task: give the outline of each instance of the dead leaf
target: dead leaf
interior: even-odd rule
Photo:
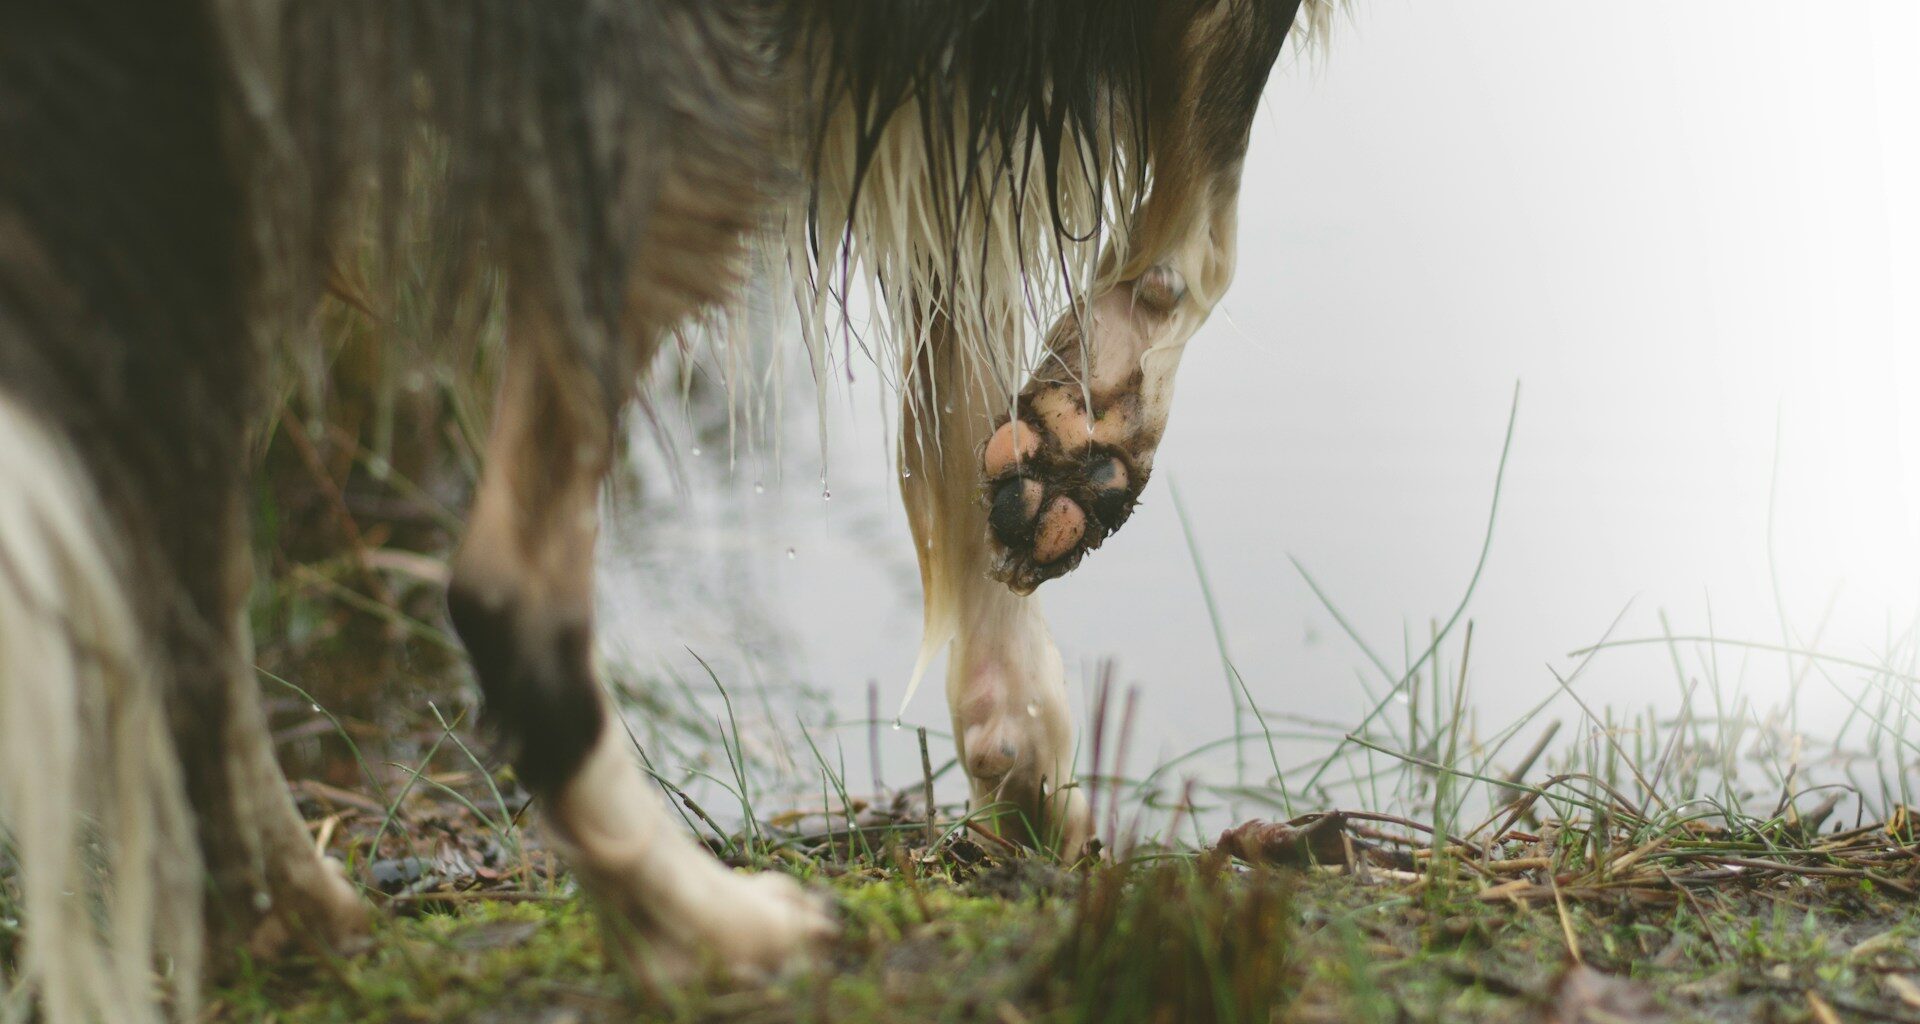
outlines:
[[[1883,980],[1887,988],[1904,1003],[1911,1007],[1920,1008],[1920,985],[1904,975],[1891,974],[1883,976]]]
[[[1542,1024],[1655,1024],[1666,1019],[1657,1009],[1650,995],[1642,985],[1629,979],[1604,973],[1577,963],[1568,968],[1555,984],[1551,1000],[1541,1019]]]
[[[305,779],[291,783],[291,788],[298,793],[337,806],[350,807],[383,817],[388,810],[385,806],[369,797],[330,785],[315,779]]]
[[[1215,847],[1249,863],[1291,867],[1348,863],[1349,839],[1345,832],[1346,816],[1338,811],[1305,815],[1284,823],[1252,820],[1223,832]],[[1367,848],[1356,841],[1351,844],[1356,851]]]
[[[1852,959],[1867,959],[1876,958],[1884,954],[1901,954],[1911,952],[1907,938],[1897,929],[1890,929],[1874,935],[1858,943],[1846,955]]]
[[[1806,1000],[1817,1024],[1842,1024],[1841,1019],[1828,1003],[1813,991],[1809,990],[1805,992]]]

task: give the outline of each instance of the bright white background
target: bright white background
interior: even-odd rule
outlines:
[[[1630,605],[1618,636],[1656,636],[1664,609],[1676,630],[1775,642],[1783,636],[1769,571],[1769,492],[1779,443],[1772,548],[1790,629],[1809,639],[1831,603],[1823,648],[1870,661],[1913,621],[1920,583],[1920,21],[1909,0],[1703,0],[1626,8],[1519,0],[1428,3],[1362,0],[1323,59],[1276,73],[1257,127],[1242,193],[1240,272],[1223,308],[1189,348],[1157,475],[1135,520],[1074,576],[1041,589],[1076,686],[1106,657],[1143,690],[1141,761],[1225,734],[1232,722],[1216,646],[1167,487],[1177,481],[1205,555],[1232,655],[1263,707],[1352,720],[1365,706],[1355,675],[1365,664],[1289,563],[1296,556],[1392,663],[1458,600],[1478,553],[1512,389],[1524,385],[1507,484],[1487,571],[1474,601],[1473,702],[1488,727],[1554,690],[1549,673]],[[843,717],[863,715],[869,679],[892,711],[918,641],[918,582],[885,460],[882,405],[866,382],[832,398],[832,501],[822,501],[806,394],[780,456],[745,455],[729,475],[716,451],[683,458],[687,485],[640,502],[605,548],[603,590],[615,655],[687,668],[686,644],[744,676],[823,687]],[[1667,651],[1651,647],[1603,656],[1579,683],[1594,704],[1674,707],[1679,697]],[[1785,694],[1784,660],[1722,650],[1718,669],[1764,707]],[[1846,705],[1814,684],[1802,723],[1832,725]],[[916,698],[909,719],[944,724],[938,681]]]

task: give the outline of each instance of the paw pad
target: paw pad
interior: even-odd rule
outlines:
[[[983,497],[991,534],[1003,550],[993,575],[1022,593],[1071,570],[1125,521],[1137,500],[1145,475],[1128,455],[1085,426],[1089,420],[1076,388],[1054,385],[1020,399],[1020,414],[1001,425],[990,437],[980,453],[986,483]]]

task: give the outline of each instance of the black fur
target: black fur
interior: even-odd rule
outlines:
[[[450,617],[468,651],[486,698],[488,718],[504,743],[522,781],[532,792],[550,796],[574,774],[605,726],[604,714],[593,688],[591,632],[585,624],[567,626],[538,637],[527,637],[522,627],[528,620],[524,610],[505,604],[494,606],[456,586],[447,598]]]
[[[1061,167],[1071,160],[1090,169],[1090,179],[1105,182],[1118,153],[1144,153],[1146,124],[1141,115],[1154,55],[1153,33],[1162,2],[1143,0],[797,0],[787,11],[788,48],[814,57],[806,63],[807,93],[824,110],[843,103],[854,115],[857,148],[853,192],[856,199],[888,122],[908,103],[916,103],[937,197],[954,220],[983,188],[1046,189],[1055,220],[1047,229],[1086,238],[1095,225],[1069,225],[1061,217],[1056,188]],[[990,153],[1023,154],[1038,150],[1046,181],[981,182],[1010,169],[978,158]],[[1146,167],[1138,160],[1118,170],[1139,185]],[[1096,144],[1103,139],[1120,144],[1114,150]]]

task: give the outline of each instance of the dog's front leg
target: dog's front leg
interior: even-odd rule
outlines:
[[[524,784],[536,794],[576,876],[612,920],[611,932],[653,968],[676,970],[710,960],[743,975],[772,971],[832,929],[821,910],[790,877],[737,875],[714,859],[674,822],[638,764],[631,742],[595,675],[592,629],[593,563],[600,482],[613,457],[618,400],[629,390],[625,366],[595,366],[552,320],[510,298],[507,362],[483,479],[457,561],[448,605],[487,699],[487,718],[500,735]]]
[[[901,492],[915,538],[926,602],[926,623],[921,672],[939,648],[950,645],[946,691],[960,763],[970,782],[970,811],[996,833],[1026,845],[1053,849],[1070,859],[1079,855],[1090,835],[1086,800],[1073,783],[1074,735],[1063,665],[1036,598],[1010,591],[989,575],[998,555],[979,520],[976,452],[993,429],[995,412],[1004,406],[996,372],[982,350],[960,343],[944,314],[931,313],[903,409]],[[1004,325],[999,337],[1016,336],[1011,325]]]
[[[1045,358],[980,451],[989,524],[998,552],[993,574],[1021,594],[1071,570],[1128,519],[1147,481],[1171,408],[1175,374],[1185,345],[1223,296],[1234,273],[1237,196],[1250,127],[1262,87],[1299,4],[1223,3],[1164,27],[1168,47],[1156,55],[1146,115],[1152,186],[1129,220],[1127,234],[1104,257],[1106,286],[1061,317],[1049,333]]]

